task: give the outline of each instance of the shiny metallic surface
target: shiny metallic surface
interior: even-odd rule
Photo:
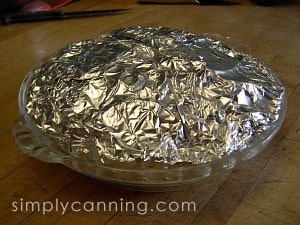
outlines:
[[[279,118],[285,91],[283,86],[274,74],[266,65],[256,58],[228,47],[221,42],[204,36],[170,28],[134,27],[116,30],[97,39],[79,41],[67,46],[45,61],[36,66],[29,74],[29,83],[25,98],[25,112],[38,129],[42,133],[67,155],[89,159],[101,163],[108,161],[128,162],[139,161],[170,164],[182,163],[201,164],[218,159],[235,151],[242,151],[257,139],[261,133],[269,129]]]

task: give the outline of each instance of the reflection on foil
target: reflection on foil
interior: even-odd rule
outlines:
[[[284,93],[284,87],[272,72],[258,59],[230,48],[216,40],[182,31],[168,28],[135,27],[120,29],[94,40],[85,40],[68,45],[51,58],[38,66],[31,72],[32,80],[28,92],[26,110],[39,129],[57,143],[61,149],[71,155],[88,158],[101,162],[108,160],[130,161],[139,160],[169,163],[185,162],[199,164],[244,148],[263,131],[268,129],[273,122],[277,120]]]

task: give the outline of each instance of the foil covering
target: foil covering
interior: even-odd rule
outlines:
[[[258,59],[230,48],[217,40],[183,31],[164,27],[134,27],[116,30],[97,39],[78,41],[63,48],[52,57],[35,67],[31,72],[31,85],[27,92],[26,112],[38,129],[67,154],[94,160],[100,163],[106,160],[117,160],[122,162],[143,161],[172,164],[184,162],[198,164],[219,158],[234,151],[242,151],[262,132],[268,129],[278,118],[284,92],[284,87],[269,68]]]

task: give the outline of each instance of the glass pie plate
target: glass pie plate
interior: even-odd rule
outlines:
[[[26,107],[28,100],[28,92],[32,84],[33,72],[31,71],[25,78],[21,86],[19,94],[19,108],[20,114],[13,126],[13,131],[18,148],[23,152],[44,162],[51,163],[60,163],[78,172],[109,183],[122,187],[135,190],[146,191],[168,191],[183,188],[190,185],[216,177],[231,170],[244,163],[255,156],[266,147],[269,142],[276,134],[282,125],[286,111],[286,100],[285,93],[283,93],[282,101],[279,108],[278,118],[269,125],[268,129],[264,130],[254,138],[241,150],[237,150],[233,151],[228,154],[223,154],[222,157],[215,157],[203,163],[179,162],[172,164],[163,162],[159,163],[152,160],[148,160],[137,159],[131,162],[116,160],[96,161],[89,158],[78,155],[70,154],[59,146],[55,141],[37,127],[36,123],[28,113]],[[34,67],[37,68],[43,65],[43,62]]]

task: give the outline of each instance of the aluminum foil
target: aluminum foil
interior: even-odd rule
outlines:
[[[49,59],[36,66],[31,72],[31,85],[27,92],[26,113],[36,125],[38,129],[67,154],[94,160],[100,163],[110,160],[117,160],[122,162],[143,161],[172,164],[184,162],[198,164],[219,158],[234,151],[242,151],[262,132],[268,129],[278,118],[284,94],[284,87],[269,68],[258,59],[230,48],[217,40],[183,31],[164,27],[135,27],[116,30],[97,39],[79,41],[66,46]]]

